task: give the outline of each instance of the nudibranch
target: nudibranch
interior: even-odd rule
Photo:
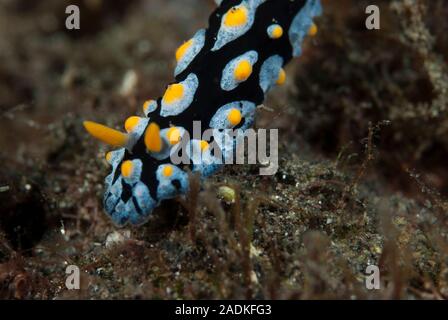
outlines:
[[[284,67],[292,58],[301,55],[302,42],[306,36],[314,36],[318,30],[312,19],[322,13],[320,0],[222,0],[217,2],[218,6],[209,19],[209,27],[198,31],[192,38],[181,45],[176,52],[177,65],[174,71],[175,81],[167,87],[162,97],[144,102],[142,117],[132,116],[125,121],[123,132],[89,121],[84,122],[85,129],[94,137],[118,149],[107,153],[106,159],[113,169],[105,180],[104,208],[116,225],[140,225],[146,221],[154,209],[164,200],[187,194],[189,184],[187,171],[198,172],[201,177],[207,177],[217,171],[224,161],[213,161],[234,152],[235,143],[220,143],[217,137],[227,129],[248,129],[253,125],[257,105],[261,104],[270,88],[284,83],[286,79]],[[187,165],[174,164],[171,157],[180,145],[186,145],[187,157],[193,158],[199,153],[203,162],[192,161]],[[209,139],[193,139],[193,124],[198,121],[202,124],[201,130],[212,129],[217,134]],[[212,154],[210,146],[214,142],[222,152]]]

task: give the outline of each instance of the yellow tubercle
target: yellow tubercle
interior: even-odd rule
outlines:
[[[309,35],[313,37],[314,36],[318,33],[318,28],[316,24],[314,23],[313,23],[310,28],[308,32]]]
[[[184,56],[188,50],[192,45],[194,40],[193,39],[189,39],[191,40],[184,42],[176,51],[176,55],[175,53],[176,59],[176,61],[179,62]]]
[[[202,140],[198,143],[200,144],[200,148],[201,152],[203,152],[209,147],[209,143],[207,141],[203,140]]]
[[[109,163],[111,163],[112,159],[112,152],[107,152],[105,156],[106,161]]]
[[[243,61],[239,62],[234,71],[234,75],[236,80],[242,82],[240,81],[244,81],[248,79],[252,73],[253,68],[252,67],[251,63],[247,60],[241,60]]]
[[[272,32],[272,38],[274,39],[278,39],[282,37],[283,35],[283,28],[280,26],[275,26],[275,27]]]
[[[242,119],[242,115],[240,111],[240,110],[234,108],[230,110],[227,116],[228,121],[234,126],[238,125],[240,123]]]
[[[181,139],[181,135],[180,130],[176,127],[172,127],[167,131],[166,135],[168,140],[171,145],[177,144]]]
[[[151,104],[155,102],[156,101],[151,99],[146,101],[145,101],[142,108],[143,109],[143,113],[146,114],[148,113],[148,109]]]
[[[123,147],[127,144],[128,140],[128,135],[124,133],[119,131],[97,123],[90,121],[84,121],[83,124],[88,133],[97,139],[105,143],[115,147]]]
[[[226,14],[224,18],[224,25],[227,27],[238,27],[242,26],[246,24],[248,20],[248,12],[247,8],[243,5],[240,6],[231,8]]]
[[[169,177],[173,174],[173,167],[171,165],[168,165],[164,166],[162,173],[164,175],[162,176]]]
[[[183,84],[173,84],[169,86],[168,87],[163,97],[164,102],[169,104],[173,102],[182,98],[184,94],[184,88]]]
[[[130,116],[125,122],[125,126],[124,124],[125,129],[128,133],[133,131],[136,126],[137,126],[140,120],[140,117],[136,116]]]
[[[160,128],[156,123],[152,122],[152,124],[151,122],[146,130],[144,140],[146,148],[151,152],[160,152],[162,148],[162,140],[160,136]]]
[[[277,81],[275,82],[279,85],[283,85],[286,81],[286,73],[284,69],[282,69],[284,68],[280,69]]]
[[[132,161],[128,160],[126,161],[124,161],[121,166],[121,173],[123,177],[127,178],[131,177],[131,176],[133,172],[133,165]]]

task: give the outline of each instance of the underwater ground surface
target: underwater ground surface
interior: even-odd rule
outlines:
[[[287,85],[273,90],[257,118],[257,128],[280,128],[279,172],[273,176],[258,176],[258,165],[230,166],[204,183],[202,190],[195,178],[188,198],[165,202],[146,225],[138,228],[116,229],[102,210],[103,180],[109,169],[103,157],[108,149],[87,136],[81,122],[88,118],[119,128],[128,116],[139,113],[144,100],[160,96],[172,78],[175,48],[205,24],[215,5],[213,0],[105,0],[47,1],[2,0],[0,8],[0,299],[108,298],[215,299],[224,298],[319,299],[448,299],[448,2],[444,0],[411,0],[375,1],[353,0],[323,1],[324,15],[317,20],[319,34],[306,42],[303,55],[287,67]],[[373,2],[381,7],[381,31],[366,31],[364,9]],[[73,264],[82,269],[81,290],[68,291],[65,286],[65,266]],[[65,30],[65,8],[70,3],[81,7],[81,30]],[[378,265],[381,272],[381,290],[367,290],[365,284],[366,266]],[[233,203],[220,199],[218,190],[224,185],[236,190]]]

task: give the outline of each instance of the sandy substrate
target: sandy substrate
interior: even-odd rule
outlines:
[[[73,1],[48,0],[44,1],[6,0],[0,2],[0,255],[0,298],[17,299],[91,298],[266,298],[357,299],[374,298],[431,299],[448,298],[448,115],[448,37],[448,3],[443,0],[412,0],[378,1],[382,15],[381,31],[366,31],[364,8],[373,1],[350,0],[324,1],[325,15],[318,20],[319,35],[306,43],[304,55],[289,66],[286,86],[273,90],[258,116],[257,127],[280,128],[280,169],[275,176],[259,177],[258,166],[230,166],[201,186],[193,179],[193,191],[187,198],[165,202],[144,227],[116,229],[102,210],[103,180],[109,170],[103,156],[108,149],[87,136],[82,127],[83,119],[92,119],[120,129],[125,118],[140,112],[142,101],[160,96],[172,77],[175,48],[206,23],[215,1],[193,0],[74,1],[82,10],[81,31],[65,30],[65,7]],[[82,271],[81,291],[68,291],[65,287],[65,267],[75,263]],[[364,282],[367,265],[378,265],[381,271],[381,290],[367,290]],[[217,190],[223,185],[235,189],[236,199],[232,205],[220,199]]]

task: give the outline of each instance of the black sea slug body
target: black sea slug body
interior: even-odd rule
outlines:
[[[217,0],[218,7],[209,19],[209,28],[199,30],[191,39],[180,46],[176,53],[175,83],[169,85],[162,98],[146,101],[143,106],[144,117],[132,116],[125,121],[126,133],[118,131],[90,121],[83,122],[90,135],[119,149],[108,153],[106,157],[113,170],[105,179],[104,208],[116,225],[122,226],[127,224],[138,225],[145,222],[153,210],[160,202],[186,193],[188,189],[188,174],[182,167],[173,163],[171,156],[185,145],[189,157],[199,153],[202,161],[198,162],[193,160],[190,169],[205,177],[217,171],[223,163],[222,158],[234,152],[235,143],[223,143],[221,137],[227,129],[240,129],[244,131],[252,126],[257,105],[261,104],[270,88],[285,81],[284,65],[301,54],[301,43],[307,35],[314,35],[317,30],[312,18],[321,14],[320,0]],[[213,129],[213,141],[194,139],[193,123],[200,120],[202,130]],[[209,146],[213,143],[220,151],[220,156]]]

